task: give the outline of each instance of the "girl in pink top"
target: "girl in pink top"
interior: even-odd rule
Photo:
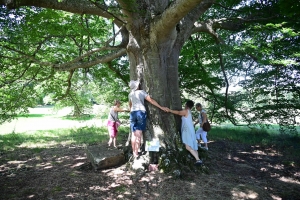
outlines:
[[[108,115],[108,120],[107,124],[110,140],[109,138],[108,146],[111,146],[112,142],[113,142],[115,148],[117,148],[116,144],[116,140],[118,131],[118,128],[120,125],[121,124],[119,119],[118,116],[118,112],[122,112],[126,111],[128,112],[129,110],[124,109],[120,108],[121,104],[119,100],[116,100],[113,107],[112,106]]]

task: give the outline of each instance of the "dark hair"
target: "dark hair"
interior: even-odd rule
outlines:
[[[186,106],[191,109],[194,105],[194,102],[190,100],[189,99],[186,103]]]
[[[195,103],[197,104],[194,106],[198,107],[202,107],[203,106],[199,103]]]

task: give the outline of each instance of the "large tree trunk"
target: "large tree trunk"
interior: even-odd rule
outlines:
[[[126,27],[129,33],[129,41],[126,49],[130,64],[130,78],[134,80],[138,79],[142,84],[142,89],[151,95],[161,106],[165,106],[177,110],[182,109],[181,97],[179,88],[178,75],[178,61],[181,48],[191,33],[194,21],[198,18],[200,14],[204,12],[209,5],[198,5],[181,24],[174,24],[173,18],[168,18],[168,11],[165,15],[164,22],[158,23],[152,13],[160,13],[168,7],[167,1],[163,1],[166,5],[159,5],[158,1],[139,1],[139,6],[143,8],[143,2],[148,2],[147,8],[152,8],[151,15],[133,15]],[[181,118],[172,114],[164,112],[152,105],[146,104],[148,116],[147,125],[147,129],[144,134],[144,140],[150,140],[153,138],[158,138],[162,147],[162,155],[160,165],[165,171],[174,171],[182,167],[191,166],[193,162],[190,162],[192,158],[187,156],[187,151],[181,146],[176,146],[181,139],[180,130]],[[179,4],[186,1],[178,1]],[[195,1],[190,1],[190,3],[195,3]],[[174,164],[168,165],[169,162]],[[182,6],[183,10],[186,7]],[[177,166],[182,164],[184,166]]]
[[[181,109],[181,104],[179,87],[178,82],[178,61],[180,49],[178,46],[174,47],[174,38],[170,38],[166,40],[162,41],[157,40],[154,35],[149,37],[150,33],[145,31],[146,27],[138,27],[131,30],[138,30],[130,32],[130,41],[127,47],[128,55],[130,62],[130,71],[131,79],[139,79],[142,84],[142,89],[145,91],[162,106],[172,107],[172,109]],[[147,124],[147,128],[144,139],[149,141],[153,138],[157,138],[160,140],[162,147],[169,148],[174,148],[176,134],[178,138],[178,129],[180,120],[173,115],[165,112],[152,105],[146,104],[148,117]]]

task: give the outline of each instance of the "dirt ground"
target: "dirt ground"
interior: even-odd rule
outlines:
[[[173,200],[198,199],[278,199],[289,200],[300,199],[300,180],[299,157],[291,157],[292,146],[283,152],[277,151],[271,148],[264,148],[226,141],[211,141],[209,145],[209,157],[204,164],[209,168],[210,174],[188,174],[182,179],[176,179],[170,175],[159,172],[146,172],[135,173],[126,169],[125,165],[115,168],[95,172],[90,165],[83,146],[62,146],[54,148],[40,149],[24,149],[8,152],[0,152],[0,199],[103,199],[107,200],[114,199],[129,199],[133,200],[152,199],[169,199]]]

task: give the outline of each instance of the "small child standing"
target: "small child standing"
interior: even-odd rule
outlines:
[[[206,112],[203,108],[202,110],[202,105],[199,103],[197,103],[196,106],[196,110],[199,111],[199,115],[198,118],[194,124],[194,126],[199,123],[200,127],[199,128],[196,132],[196,138],[198,142],[198,146],[206,150],[208,150],[207,139],[207,132],[203,130],[203,124],[207,121],[207,117]],[[204,143],[205,146],[203,147],[201,147],[200,142],[200,136],[201,134],[201,138]]]
[[[114,106],[112,107],[111,108],[108,115],[108,120],[107,124],[109,136],[110,138],[108,143],[108,147],[109,145],[110,147],[113,142],[114,147],[117,148],[116,144],[116,140],[118,132],[118,128],[121,124],[119,119],[118,116],[118,112],[129,112],[129,110],[124,109],[120,108],[121,104],[122,103],[118,100],[117,99],[114,103]]]

